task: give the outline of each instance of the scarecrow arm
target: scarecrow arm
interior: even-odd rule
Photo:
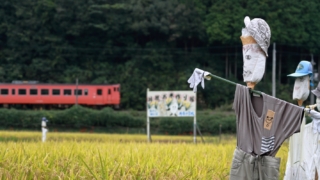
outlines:
[[[202,69],[195,68],[195,69],[191,77],[189,78],[188,83],[190,83],[190,88],[193,88],[193,91],[196,92],[197,90],[197,85],[201,82],[202,84],[203,89],[204,87],[204,78],[208,80],[212,79],[210,78],[212,77],[228,83],[233,85],[237,85],[237,83],[231,81],[218,76],[212,74],[206,71],[200,70]],[[250,89],[250,91],[258,94],[261,95],[261,92]]]

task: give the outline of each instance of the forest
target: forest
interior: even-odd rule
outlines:
[[[318,72],[320,68],[319,56],[320,52],[320,12],[320,0],[311,0],[302,2],[297,0],[259,0],[156,0],[45,0],[2,0],[0,4],[0,82],[5,83],[17,80],[34,80],[43,83],[74,83],[79,78],[79,83],[96,84],[121,84],[121,108],[125,110],[146,110],[146,90],[191,90],[187,81],[196,67],[232,81],[243,84],[242,69],[243,59],[242,55],[241,30],[244,26],[244,17],[257,18],[262,18],[269,24],[271,31],[271,40],[269,49],[265,74],[262,80],[255,89],[271,95],[272,89],[272,56],[274,43],[276,52],[276,97],[292,102],[292,92],[294,79],[286,76],[294,71],[301,60],[314,60],[314,73]],[[198,87],[197,98],[199,109],[212,109],[225,105],[230,105],[233,101],[235,86],[213,79],[205,82],[205,89]],[[314,76],[315,86],[310,88],[315,89],[318,82],[317,76]]]

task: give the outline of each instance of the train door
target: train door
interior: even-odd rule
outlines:
[[[95,104],[98,105],[102,105],[104,100],[103,99],[104,95],[103,97],[103,89],[102,88],[97,88],[95,93],[94,91],[93,97],[95,100]]]
[[[104,97],[106,97],[105,101],[107,104],[111,104],[112,102],[112,92],[110,87],[109,87],[107,88],[106,89],[106,96]]]
[[[112,104],[120,104],[118,103],[119,99],[119,88],[115,86],[114,87],[113,86],[111,90],[112,94],[112,100],[111,98]]]

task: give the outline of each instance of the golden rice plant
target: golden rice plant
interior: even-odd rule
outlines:
[[[47,140],[44,144],[41,141],[41,132],[26,132],[0,131],[0,179],[7,179],[105,179],[109,180],[118,179],[128,180],[149,179],[171,180],[190,179],[228,179],[234,149],[236,145],[236,140],[235,136],[209,137],[205,137],[206,143],[201,143],[199,136],[197,144],[192,143],[193,138],[190,136],[152,136],[153,143],[147,143],[146,135],[95,134],[67,133],[48,133]],[[280,176],[283,177],[285,166],[284,158],[287,154],[286,145],[283,146],[278,153],[282,159]]]

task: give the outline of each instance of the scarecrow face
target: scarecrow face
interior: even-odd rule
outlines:
[[[259,46],[258,44],[249,44],[243,46],[243,63],[244,61],[243,70],[243,74],[244,82],[253,82],[256,84],[261,81],[265,71],[266,58],[265,54]]]
[[[310,83],[310,79],[309,75],[305,75],[307,76],[298,77],[296,78],[293,91],[293,100],[300,100],[304,101],[308,98],[309,94]]]
[[[318,111],[319,109],[320,111],[320,97],[317,97],[316,102]]]

